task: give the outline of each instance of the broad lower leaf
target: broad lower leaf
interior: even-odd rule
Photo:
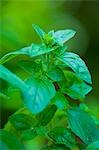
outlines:
[[[75,139],[71,132],[65,128],[63,127],[56,127],[54,128],[48,133],[49,137],[53,139],[57,144],[63,144],[70,148],[74,147],[75,145]]]
[[[31,129],[24,130],[22,133],[21,137],[22,141],[26,141],[31,140],[37,136],[36,129],[35,128],[31,128]]]
[[[28,79],[28,81],[26,83],[23,81],[18,77],[2,65],[0,65],[0,78],[4,79],[5,80],[13,85],[17,87],[22,90],[21,91],[23,96],[23,100],[25,104],[26,107],[33,113],[38,113],[42,111],[48,104],[53,97],[54,97],[55,93],[55,88],[51,81],[47,79],[43,78],[45,79],[39,79],[33,78]]]
[[[64,54],[57,58],[65,64],[65,65],[73,70],[79,78],[90,84],[92,83],[91,78],[90,72],[89,71],[85,63],[77,54],[70,52],[65,52]]]
[[[99,128],[98,130],[94,121],[90,115],[86,112],[82,110],[81,110],[78,108],[71,108],[73,109],[69,109],[67,112],[69,123],[71,129],[84,143],[88,145],[89,144],[90,144],[95,141],[99,139]]]
[[[27,80],[26,84],[29,85],[25,92],[23,93],[24,99],[24,103],[27,108],[33,113],[35,114],[40,112],[49,104],[50,100],[54,97],[55,93],[55,88],[51,81],[49,79],[45,78],[41,79],[35,78],[31,78]]]
[[[32,119],[35,119],[30,116],[25,114],[15,114],[9,117],[10,124],[11,123],[15,129],[20,130],[30,129],[33,125],[34,127],[35,122],[36,121]]]
[[[64,81],[59,82],[59,85],[61,89],[61,91],[69,96],[74,99],[80,99],[80,100],[84,99],[87,94],[92,90],[92,87],[88,85],[76,76],[73,72],[69,71],[64,71],[65,79],[66,80],[62,80]]]
[[[0,130],[0,149],[3,150],[24,150],[25,149],[18,139],[12,134],[7,131],[3,130]]]
[[[62,45],[69,40],[74,36],[76,32],[75,31],[71,29],[66,29],[68,30],[63,30],[57,31],[55,32],[54,37],[56,41],[59,45]]]
[[[58,108],[54,105],[49,105],[51,106],[46,107],[42,112],[37,115],[38,123],[39,126],[46,126],[51,120],[54,116],[57,109]]]
[[[88,146],[86,149],[87,150],[99,150],[99,140],[98,140],[94,142],[89,145]]]
[[[54,97],[53,96],[52,103],[56,105],[58,109],[63,109],[61,110],[68,108],[69,105],[67,100],[63,94],[59,92],[58,91]]]

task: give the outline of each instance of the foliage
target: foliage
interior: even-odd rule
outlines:
[[[39,36],[41,40],[41,44],[35,44],[33,43],[29,46],[21,49],[17,51],[11,52],[7,54],[0,59],[0,78],[8,82],[13,85],[21,91],[22,97],[23,105],[26,111],[21,112],[21,109],[14,114],[9,117],[8,122],[4,128],[0,131],[1,139],[1,148],[6,150],[13,148],[20,149],[25,149],[25,141],[28,141],[34,139],[39,136],[43,137],[46,142],[46,147],[43,145],[41,149],[72,149],[78,149],[82,147],[89,149],[94,147],[95,150],[98,146],[99,130],[90,113],[86,112],[86,105],[81,103],[84,99],[86,95],[90,92],[92,88],[91,86],[92,82],[90,73],[85,63],[77,54],[67,51],[68,47],[63,44],[74,36],[76,32],[71,29],[61,30],[56,32],[53,30],[47,33],[38,26],[33,24],[33,27]],[[20,55],[26,55],[30,60],[22,60],[19,63],[22,69],[28,73],[28,77],[24,80],[19,77],[6,68],[3,64],[14,58]],[[19,137],[19,139],[16,138]]]

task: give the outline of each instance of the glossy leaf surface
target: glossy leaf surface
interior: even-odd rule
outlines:
[[[65,78],[66,79],[61,82],[59,82],[59,85],[61,89],[61,91],[69,96],[74,99],[84,99],[87,94],[92,90],[92,87],[88,85],[77,77],[73,72],[69,71],[64,71]]]
[[[63,144],[70,148],[74,147],[75,143],[75,138],[74,137],[69,130],[68,130],[63,127],[56,127],[54,128],[50,131],[48,135],[49,135],[49,137],[53,139],[57,144]]]
[[[74,30],[68,29],[67,30],[63,30],[57,31],[55,32],[54,37],[57,42],[58,43],[60,44],[58,45],[63,45],[66,41],[70,40],[75,34],[76,32]]]
[[[79,78],[90,84],[92,83],[91,78],[90,72],[89,71],[85,63],[77,54],[70,52],[65,52],[65,53],[58,58],[58,59],[64,63],[65,65],[73,70]]]
[[[50,100],[54,97],[55,93],[55,88],[51,81],[46,78],[40,79],[35,78],[31,78],[27,80],[27,84],[29,85],[26,92],[23,93],[25,106],[33,113],[35,114],[40,112],[49,104]]]
[[[53,96],[52,103],[54,103],[57,107],[57,108],[62,110],[68,108],[69,105],[67,100],[63,94],[59,92],[58,91],[54,97]]]
[[[94,121],[90,115],[86,112],[82,110],[81,110],[78,108],[74,108],[70,109],[66,112],[68,112],[67,115],[68,113],[68,118],[71,130],[79,137],[80,137],[80,138],[84,143],[88,145],[89,144],[99,139],[99,129],[96,128],[96,125]]]

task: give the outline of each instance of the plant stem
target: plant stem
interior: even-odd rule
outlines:
[[[17,76],[5,67],[2,65],[0,65],[0,78],[8,82],[18,88],[22,90],[22,91],[26,90],[27,86],[24,82],[23,80],[22,80]]]

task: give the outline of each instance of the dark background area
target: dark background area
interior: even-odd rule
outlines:
[[[46,1],[38,0],[8,0],[10,1],[4,0],[0,2],[0,29],[0,50],[1,58],[5,54],[11,51],[20,49],[25,46],[27,46],[33,42],[39,43],[38,38],[32,27],[32,23],[39,24],[46,32],[52,29],[56,30],[69,28],[76,29],[77,33],[74,39],[70,40],[67,44],[69,46],[68,50],[73,51],[80,55],[85,61],[92,75],[93,85],[93,91],[86,97],[85,102],[99,120],[99,1],[91,0],[93,1],[85,0],[77,0],[79,1],[71,0],[44,0]],[[21,105],[21,97],[19,91],[14,89],[4,81],[1,81],[1,91],[11,98],[7,100],[3,97],[0,98],[0,103],[2,115],[1,127],[3,127],[7,120],[8,116],[17,110]],[[16,63],[23,58],[19,57],[12,60],[4,65],[24,79],[26,76],[24,72],[20,68]]]

